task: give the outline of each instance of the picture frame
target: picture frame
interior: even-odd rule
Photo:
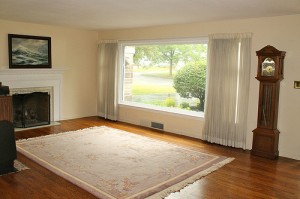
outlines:
[[[26,68],[52,68],[51,51],[51,37],[34,36],[26,35],[8,34],[8,38],[9,60],[9,69]]]

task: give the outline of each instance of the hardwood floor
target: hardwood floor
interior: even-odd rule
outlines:
[[[104,125],[128,131],[142,135],[174,143],[182,146],[193,147],[208,152],[235,158],[235,160],[184,189],[179,192],[171,194],[168,198],[175,199],[225,198],[278,198],[286,199],[291,198],[300,199],[300,161],[279,157],[279,160],[270,160],[250,155],[249,151],[245,151],[238,149],[211,144],[199,140],[171,134],[155,130],[118,122],[107,121],[97,117],[89,117],[85,118],[62,121],[60,125],[16,132],[16,139],[23,139],[62,132],[71,131],[88,127]],[[18,173],[2,176],[0,176],[0,199],[31,199],[40,198],[44,199],[48,198],[54,199],[58,198],[87,199],[96,197],[58,176],[18,153],[18,159],[31,169],[25,170]]]

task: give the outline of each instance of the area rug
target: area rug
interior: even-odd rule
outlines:
[[[169,194],[177,191],[194,182],[204,176],[214,171],[234,159],[212,154],[204,153],[200,151],[182,147],[166,142],[153,139],[147,137],[116,129],[104,126],[100,126],[69,132],[17,141],[17,150],[21,153],[45,167],[98,197],[103,199],[132,198],[164,198]]]
[[[8,173],[2,174],[0,174],[0,176],[11,174],[19,172],[23,170],[25,170],[29,169],[28,167],[19,161],[17,160],[15,160],[14,163],[14,171]]]

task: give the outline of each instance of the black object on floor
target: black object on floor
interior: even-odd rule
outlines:
[[[3,174],[16,171],[15,170],[14,165],[14,160],[16,159],[17,155],[16,150],[16,146],[13,123],[3,120],[1,121],[0,122],[0,174]]]

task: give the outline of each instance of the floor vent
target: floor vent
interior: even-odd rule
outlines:
[[[162,130],[164,129],[164,124],[155,122],[151,122],[151,127],[154,128]]]

